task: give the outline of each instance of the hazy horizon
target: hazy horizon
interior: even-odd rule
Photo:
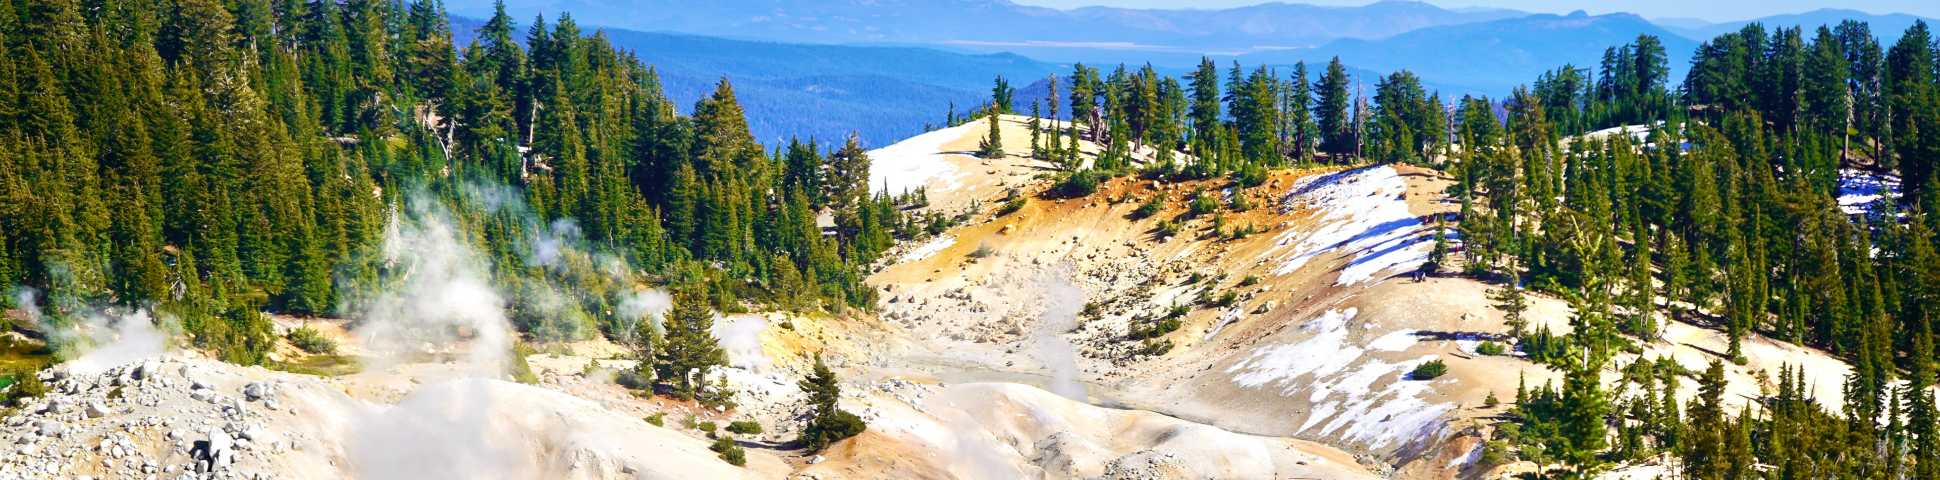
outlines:
[[[1421,0],[1445,8],[1495,8],[1558,14],[1581,10],[1594,14],[1631,13],[1654,19],[1682,19],[1693,18],[1715,23],[1745,20],[1767,16],[1798,13],[1829,8],[1857,10],[1877,14],[1901,13],[1927,17],[1940,17],[1940,2],[1909,0],[1880,0],[1831,5],[1824,1],[1801,0],[1721,0],[1702,2],[1692,2],[1681,0],[1641,0],[1616,2],[1584,0]],[[1359,6],[1377,2],[1364,0],[1028,0],[1011,0],[1015,3],[1064,9],[1091,6],[1108,6],[1129,8],[1216,9],[1256,5],[1266,3],[1285,3],[1342,6]]]

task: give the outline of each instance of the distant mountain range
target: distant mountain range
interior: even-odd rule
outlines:
[[[1873,33],[1889,45],[1896,40],[1917,21],[1923,20],[1931,24],[1933,19],[1904,14],[1875,14],[1849,9],[1820,9],[1802,13],[1771,16],[1748,20],[1718,23],[1684,20],[1658,20],[1659,24],[1678,34],[1694,40],[1706,40],[1722,34],[1737,31],[1747,24],[1755,22],[1763,24],[1768,31],[1778,28],[1800,27],[1804,29],[1806,38],[1810,38],[1819,25],[1835,26],[1845,20],[1859,20],[1869,24]]]
[[[757,136],[770,145],[794,136],[833,142],[853,131],[875,147],[921,132],[926,123],[939,125],[952,102],[961,113],[986,100],[991,77],[1002,74],[1021,90],[1019,103],[1043,94],[1039,81],[1049,74],[1067,74],[1075,61],[1102,66],[1151,63],[1163,74],[1179,76],[1205,55],[1220,61],[1222,75],[1234,59],[1247,66],[1272,65],[1284,76],[1293,62],[1306,61],[1317,70],[1329,59],[1338,55],[1371,92],[1374,76],[1408,68],[1447,98],[1473,93],[1499,98],[1543,72],[1568,64],[1596,68],[1604,49],[1630,42],[1641,34],[1655,35],[1665,43],[1675,83],[1680,83],[1697,44],[1755,21],[1769,28],[1803,26],[1808,30],[1847,19],[1867,21],[1883,42],[1892,42],[1921,17],[1832,9],[1720,23],[1691,19],[1645,19],[1632,14],[1559,15],[1479,8],[1443,8],[1416,1],[1384,1],[1354,8],[1278,3],[1223,9],[1138,9],[1097,7],[1062,10],[1020,5],[1003,0],[506,0],[508,9],[524,24],[540,13],[554,19],[569,11],[585,31],[602,27],[616,45],[633,51],[658,69],[670,95],[686,109],[725,75],[733,80]],[[456,0],[448,5],[454,14],[482,18],[491,13],[492,0]],[[478,21],[465,19],[458,28],[468,35]]]
[[[1634,41],[1639,34],[1655,35],[1663,41],[1672,69],[1672,79],[1681,80],[1696,42],[1673,33],[1638,16],[1628,14],[1586,15],[1579,12],[1568,15],[1535,15],[1485,22],[1426,28],[1376,40],[1345,39],[1314,48],[1253,54],[1240,57],[1241,64],[1286,64],[1303,59],[1313,66],[1338,55],[1344,63],[1381,73],[1405,69],[1418,73],[1431,88],[1441,88],[1445,95],[1477,94],[1500,98],[1514,86],[1531,82],[1541,73],[1569,64],[1582,68],[1597,68],[1605,49]],[[1366,79],[1367,87],[1371,90],[1373,79]]]
[[[1152,55],[1197,57],[1203,53],[1234,55],[1270,49],[1310,47],[1341,38],[1376,39],[1428,27],[1487,21],[1526,15],[1512,10],[1478,9],[1450,10],[1415,1],[1385,1],[1355,8],[1279,3],[1224,9],[1136,9],[1095,7],[1066,10],[1020,5],[1004,0],[678,0],[506,0],[509,10],[526,15],[571,13],[581,22],[622,28],[804,43],[946,45],[972,51],[1006,51],[1054,61],[1101,61],[1097,56],[1064,56],[1076,52],[1136,53],[1139,62]],[[490,15],[490,1],[452,2],[455,13],[479,17]]]
[[[854,131],[868,147],[882,146],[922,132],[926,123],[942,125],[952,101],[960,114],[987,100],[993,77],[1003,74],[1019,87],[1069,68],[1010,54],[968,54],[927,48],[796,44],[737,40],[681,34],[654,33],[608,28],[603,33],[617,47],[634,52],[656,70],[668,95],[685,114],[702,97],[711,93],[719,79],[730,79],[747,113],[750,128],[759,140],[770,146],[784,143],[791,137],[819,139],[823,144],[840,141]],[[454,28],[459,45],[467,44],[482,20],[454,17]],[[521,20],[520,32],[530,24]]]

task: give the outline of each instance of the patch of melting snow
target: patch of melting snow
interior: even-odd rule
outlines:
[[[1404,351],[1419,343],[1418,331],[1413,329],[1404,329],[1387,334],[1369,343],[1368,348],[1373,350],[1386,351]]]
[[[928,132],[867,153],[871,161],[869,188],[872,193],[899,194],[927,186],[934,180],[938,180],[936,191],[945,191],[957,188],[962,174],[949,157],[958,154],[945,152],[943,147],[950,142],[963,137],[971,124]]]
[[[1383,448],[1396,442],[1426,437],[1434,434],[1446,424],[1442,414],[1452,409],[1452,405],[1427,401],[1422,396],[1430,390],[1432,381],[1414,381],[1399,377],[1421,363],[1438,358],[1435,354],[1403,362],[1384,372],[1397,374],[1396,380],[1377,392],[1368,392],[1366,388],[1340,391],[1348,396],[1343,412],[1322,428],[1321,435],[1333,435],[1339,429],[1341,438],[1364,443],[1373,448]]]
[[[1900,195],[1900,179],[1896,176],[1879,174],[1857,169],[1841,169],[1838,187],[1838,203],[1841,209],[1849,215],[1858,215],[1870,213],[1878,201],[1884,199],[1897,199]]]
[[[943,235],[930,240],[917,247],[912,249],[901,256],[899,261],[906,262],[911,262],[921,260],[934,255],[954,245],[956,240],[955,236]]]
[[[1245,316],[1245,311],[1242,307],[1236,306],[1221,313],[1217,324],[1206,333],[1203,338],[1205,340],[1210,340],[1226,328]]]
[[[1328,376],[1341,372],[1365,352],[1362,348],[1348,343],[1346,326],[1358,312],[1354,307],[1344,311],[1332,310],[1301,325],[1300,330],[1314,334],[1310,338],[1297,344],[1267,346],[1255,350],[1250,357],[1229,367],[1225,372],[1234,374],[1233,381],[1238,385],[1249,388],[1261,388],[1274,383],[1284,383],[1283,394],[1290,395],[1304,385],[1293,382],[1304,375]]]
[[[1445,425],[1442,415],[1453,406],[1424,399],[1433,382],[1408,380],[1405,375],[1421,363],[1439,358],[1433,354],[1395,363],[1376,359],[1362,359],[1370,351],[1403,351],[1419,342],[1415,329],[1392,332],[1369,342],[1365,348],[1349,343],[1349,327],[1358,312],[1352,308],[1344,310],[1330,310],[1298,327],[1310,337],[1298,343],[1265,346],[1255,349],[1249,357],[1225,369],[1236,385],[1247,388],[1278,386],[1281,396],[1304,395],[1314,406],[1298,431],[1305,432],[1319,425],[1321,435],[1333,435],[1379,448],[1433,434]],[[1373,388],[1385,380],[1389,384],[1379,389]]]
[[[1291,273],[1324,254],[1336,251],[1353,256],[1340,270],[1336,285],[1345,286],[1379,279],[1384,272],[1398,273],[1415,269],[1425,263],[1432,247],[1432,229],[1411,213],[1403,196],[1408,186],[1396,170],[1386,165],[1304,178],[1297,182],[1283,204],[1286,209],[1304,208],[1310,210],[1316,228],[1306,232],[1291,229],[1275,238],[1278,246],[1293,246],[1292,253],[1284,256],[1274,273],[1280,275]],[[1265,255],[1282,255],[1276,247]]]
[[[1464,455],[1453,459],[1446,465],[1446,469],[1458,469],[1473,464],[1479,460],[1487,443],[1478,442],[1471,450]]]

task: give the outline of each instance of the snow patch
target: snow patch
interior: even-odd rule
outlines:
[[[1387,334],[1369,343],[1368,348],[1372,350],[1387,351],[1404,351],[1419,343],[1418,331],[1413,329],[1404,329]]]
[[[1479,461],[1485,447],[1486,443],[1479,442],[1464,455],[1453,459],[1444,468],[1452,470],[1459,469],[1475,463]]]
[[[943,235],[928,241],[916,247],[905,253],[900,257],[900,261],[905,262],[911,262],[921,260],[932,256],[954,245],[956,240],[955,236]]]
[[[1367,343],[1366,348],[1349,343],[1349,326],[1358,312],[1352,308],[1344,310],[1330,310],[1298,327],[1310,337],[1297,343],[1261,347],[1226,369],[1235,384],[1245,388],[1279,387],[1281,396],[1305,395],[1307,401],[1314,405],[1298,431],[1305,432],[1319,426],[1319,435],[1334,436],[1378,448],[1433,435],[1447,423],[1441,416],[1453,408],[1450,404],[1430,401],[1423,397],[1431,391],[1431,382],[1406,379],[1407,373],[1424,362],[1440,358],[1434,354],[1397,362],[1363,357],[1373,351],[1403,351],[1420,342],[1415,329],[1392,332]],[[1383,388],[1374,388],[1387,381]]]
[[[1452,409],[1452,405],[1427,401],[1422,396],[1430,390],[1431,382],[1408,380],[1400,377],[1421,363],[1439,358],[1433,354],[1412,361],[1391,365],[1381,362],[1373,362],[1364,368],[1384,374],[1392,373],[1398,378],[1380,391],[1371,391],[1366,388],[1351,389],[1341,388],[1335,389],[1348,397],[1343,412],[1322,428],[1321,435],[1334,435],[1338,429],[1341,438],[1366,444],[1374,449],[1382,448],[1396,442],[1432,436],[1446,424],[1442,414]],[[1362,386],[1357,383],[1338,387]]]
[[[927,186],[934,186],[936,191],[948,191],[959,187],[962,174],[951,160],[951,156],[960,154],[943,151],[945,145],[964,136],[973,125],[983,125],[982,122],[928,132],[885,147],[867,152],[871,162],[869,185],[871,193],[899,194]]]
[[[1284,209],[1308,209],[1316,227],[1306,232],[1291,229],[1275,238],[1278,246],[1264,255],[1281,260],[1274,273],[1282,276],[1298,270],[1314,259],[1336,250],[1352,257],[1340,270],[1336,285],[1346,286],[1383,278],[1382,273],[1411,271],[1425,263],[1432,247],[1432,229],[1411,213],[1404,199],[1407,185],[1396,170],[1386,165],[1304,178],[1295,184],[1293,190],[1283,202]],[[1283,256],[1279,247],[1292,246],[1292,252]]]
[[[1838,203],[1841,209],[1849,215],[1869,214],[1874,208],[1877,202],[1883,199],[1897,199],[1900,195],[1901,180],[1896,176],[1879,174],[1857,169],[1841,169],[1838,187]]]
[[[1299,327],[1302,331],[1313,332],[1313,336],[1298,344],[1269,346],[1256,349],[1250,357],[1229,367],[1225,372],[1234,374],[1233,382],[1247,388],[1261,388],[1274,383],[1285,383],[1283,394],[1291,395],[1303,385],[1292,381],[1306,375],[1326,376],[1339,373],[1366,351],[1347,342],[1347,324],[1358,313],[1356,309],[1350,308],[1344,311],[1331,310]]]

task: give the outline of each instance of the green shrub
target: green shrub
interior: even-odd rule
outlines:
[[[817,451],[828,445],[860,434],[866,429],[866,425],[860,417],[852,413],[841,410],[836,410],[831,413],[819,416],[802,434],[802,438],[811,451]]]
[[[1182,326],[1181,320],[1174,317],[1168,317],[1146,325],[1133,325],[1129,335],[1131,340],[1145,340],[1157,338],[1177,330]]]
[[[0,399],[5,401],[0,404],[18,405],[21,400],[40,397],[46,394],[47,390],[46,385],[38,378],[38,372],[33,369],[23,369],[12,374],[13,384]]]
[[[1138,355],[1151,356],[1162,356],[1169,352],[1175,345],[1169,340],[1157,340],[1147,339],[1137,353]]]
[[[1258,186],[1264,184],[1267,176],[1267,172],[1264,166],[1257,164],[1250,164],[1240,168],[1232,174],[1233,179],[1238,186],[1242,188],[1248,188]]]
[[[1227,237],[1232,240],[1242,240],[1257,232],[1256,227],[1249,223],[1248,225],[1237,227],[1231,230]]]
[[[1085,304],[1080,313],[1080,317],[1085,318],[1097,318],[1102,312],[1103,305],[1099,302],[1093,301]]]
[[[309,354],[334,354],[338,348],[335,341],[324,336],[314,328],[305,325],[291,330],[286,334],[286,338],[299,349]]]
[[[1503,344],[1492,341],[1484,341],[1476,346],[1476,351],[1478,354],[1492,356],[1499,356],[1507,353],[1506,348]]]
[[[1214,195],[1204,191],[1200,191],[1194,196],[1193,200],[1189,203],[1187,216],[1190,218],[1195,218],[1202,215],[1212,213],[1219,209],[1219,205]]]
[[[658,412],[644,418],[646,422],[655,426],[664,426],[665,412]]]
[[[1064,175],[1060,182],[1053,188],[1052,193],[1056,196],[1064,198],[1074,198],[1087,196],[1095,193],[1104,175],[1094,170],[1087,169]]]
[[[714,434],[719,429],[716,423],[712,421],[702,421],[697,423],[696,427],[697,429],[710,434]]]
[[[1241,212],[1251,210],[1254,206],[1253,204],[1243,192],[1235,192],[1234,196],[1227,206],[1232,210]]]
[[[750,420],[733,421],[726,427],[726,431],[737,434],[749,435],[754,434],[759,434],[763,432],[763,427],[757,422]]]
[[[1175,221],[1167,220],[1159,223],[1154,233],[1158,239],[1166,239],[1177,235],[1181,228],[1180,223]]]
[[[1016,190],[1012,188],[1007,195],[1006,202],[1000,207],[996,213],[999,216],[1005,216],[1016,212],[1025,206],[1027,199]]]
[[[1410,372],[1410,378],[1416,380],[1430,380],[1444,375],[1447,371],[1447,365],[1442,361],[1437,359],[1425,362],[1417,366],[1414,370]]]
[[[1216,295],[1210,290],[1202,291],[1201,299],[1201,303],[1212,307],[1221,308],[1230,306],[1237,302],[1237,293],[1229,290]]]
[[[1138,220],[1148,218],[1158,214],[1163,208],[1166,196],[1162,191],[1141,204],[1139,207],[1132,212],[1131,219]]]
[[[745,454],[745,450],[733,441],[731,437],[727,436],[720,436],[709,448],[718,454],[720,458],[730,464],[737,466],[744,466],[746,462]]]

